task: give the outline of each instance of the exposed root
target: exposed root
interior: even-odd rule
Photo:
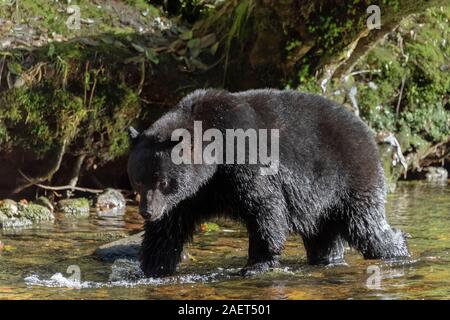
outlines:
[[[84,154],[82,154],[77,157],[73,167],[72,174],[69,183],[69,185],[74,187],[77,185],[82,165],[86,157],[86,155]]]
[[[22,184],[16,187],[12,192],[12,194],[16,194],[27,188],[31,186],[36,185],[44,181],[51,179],[54,174],[58,171],[61,165],[62,160],[65,153],[67,144],[66,138],[61,145],[56,157],[54,163],[46,173],[41,176],[33,178],[28,177],[19,170],[19,173],[24,177],[26,181]]]
[[[79,187],[70,185],[58,186],[52,186],[44,185],[39,183],[33,182],[33,179],[27,176],[22,172],[19,169],[19,172],[30,184],[46,190],[56,191],[69,190],[84,192],[97,194],[101,193],[105,190],[101,189],[95,189]]]

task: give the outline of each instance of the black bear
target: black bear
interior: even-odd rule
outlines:
[[[223,215],[241,221],[246,225],[249,237],[248,262],[240,273],[244,275],[266,271],[276,266],[288,233],[301,234],[310,264],[330,264],[342,262],[345,243],[358,250],[367,259],[387,259],[410,256],[403,233],[389,226],[384,213],[385,182],[377,148],[369,128],[357,117],[338,104],[316,95],[284,90],[264,89],[233,93],[222,90],[196,90],[180,101],[178,105],[159,119],[148,129],[142,133],[130,128],[132,148],[128,164],[128,173],[133,187],[140,195],[140,212],[145,220],[145,233],[141,250],[141,266],[146,276],[163,276],[173,274],[180,260],[184,244],[192,239],[196,226],[207,218]],[[231,129],[240,129],[244,132],[276,129],[278,140],[271,141],[270,151],[274,151],[276,141],[279,160],[275,171],[263,174],[261,168],[267,168],[268,163],[251,162],[247,152],[244,163],[212,161],[179,163],[173,157],[176,147],[189,161],[208,147],[195,150],[195,125],[201,122],[202,130],[214,129],[222,134]],[[231,160],[236,160],[240,152],[234,147],[228,149],[224,147],[222,157],[232,153]],[[173,136],[181,128],[192,137]],[[258,143],[258,150],[264,147]]]

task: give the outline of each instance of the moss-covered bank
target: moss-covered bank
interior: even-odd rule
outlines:
[[[449,8],[436,8],[406,20],[395,31],[355,64],[353,70],[324,84],[319,71],[333,64],[332,55],[339,61],[350,40],[357,41],[362,36],[354,33],[363,22],[360,13],[365,11],[366,1],[356,1],[341,17],[335,9],[326,16],[322,8],[312,7],[302,13],[310,27],[306,29],[291,30],[295,24],[291,12],[293,2],[289,1],[277,6],[256,1],[230,2],[217,9],[204,10],[199,21],[192,26],[174,18],[166,27],[158,29],[152,22],[161,20],[156,11],[144,1],[131,2],[125,1],[113,2],[104,0],[89,12],[90,2],[80,0],[81,9],[91,13],[83,19],[95,20],[85,22],[77,33],[67,31],[60,22],[68,14],[43,4],[36,7],[24,0],[29,14],[27,19],[13,17],[12,21],[38,29],[55,28],[67,41],[57,42],[54,33],[45,44],[32,48],[18,45],[0,51],[0,174],[5,177],[0,183],[0,190],[17,193],[38,182],[75,185],[83,172],[95,172],[88,182],[92,187],[110,187],[108,178],[117,173],[125,175],[124,162],[120,159],[128,150],[127,128],[132,122],[145,127],[157,116],[184,94],[199,87],[224,85],[229,89],[243,89],[277,83],[305,91],[317,91],[353,108],[376,132],[392,132],[398,137],[411,169],[423,167],[423,158],[435,157],[431,163],[446,158],[445,140],[449,137],[449,33],[448,28]],[[291,31],[274,38],[268,22],[276,29],[285,24]],[[389,15],[405,12],[407,0],[396,6],[394,1]],[[266,68],[268,60],[284,67],[283,72]],[[129,11],[126,17],[120,15],[113,7],[118,3]],[[441,142],[443,156],[429,148]],[[146,23],[151,27],[144,35],[138,30]],[[33,18],[48,15],[36,25],[32,25]],[[13,8],[2,8],[0,13],[12,15]],[[123,23],[127,17],[139,25]],[[126,176],[118,183],[126,187]],[[115,15],[108,21],[109,14]],[[155,15],[151,21],[146,18]]]
[[[438,165],[449,160],[449,151],[448,140],[450,136],[450,31],[449,27],[450,15],[450,7],[441,7],[428,10],[424,13],[406,18],[399,26],[363,57],[358,62],[352,71],[333,81],[326,89],[326,93],[330,98],[346,104],[350,109],[357,113],[378,133],[393,132],[398,140],[411,171],[416,171],[427,165],[434,163]],[[323,93],[323,89],[314,77],[305,77],[301,74],[299,89]],[[400,168],[394,176],[399,177],[402,171]],[[441,149],[432,150],[437,144]]]

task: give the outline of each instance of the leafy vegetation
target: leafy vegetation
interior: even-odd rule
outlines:
[[[422,14],[413,16],[403,21],[397,29],[383,40],[355,65],[352,73],[332,82],[328,91],[331,98],[347,104],[352,110],[354,107],[348,97],[350,88],[355,87],[357,91],[356,97],[360,116],[377,132],[386,131],[395,133],[405,153],[422,153],[434,144],[447,140],[450,135],[450,105],[448,101],[450,90],[450,32],[448,26],[450,18],[450,7],[441,7],[428,10]],[[299,74],[300,90],[321,93],[321,88],[306,65]]]
[[[12,19],[16,24],[28,24],[32,27],[49,32],[50,36],[54,33],[61,35],[70,37],[82,35],[92,35],[101,32],[111,32],[128,33],[136,31],[131,24],[126,21],[131,17],[137,21],[145,25],[151,17],[159,16],[159,10],[148,1],[144,0],[125,0],[114,2],[103,0],[96,1],[82,0],[73,1],[70,5],[75,5],[79,7],[82,21],[81,30],[74,30],[66,27],[67,20],[73,13],[67,10],[69,4],[65,1],[57,1],[53,0],[47,1],[23,0],[17,0],[19,6],[16,6],[15,1],[5,1],[0,4],[0,17]]]
[[[224,83],[237,89],[257,86],[260,79],[265,85],[275,78],[287,87],[310,92],[324,93],[318,74],[321,69],[341,61],[347,52],[345,48],[361,34],[367,0],[356,0],[326,12],[326,8],[315,3],[309,10],[301,10],[301,18],[309,23],[298,28],[298,17],[290,21],[291,2],[284,2],[272,7],[261,7],[255,0],[227,1],[215,6],[219,1],[157,1],[152,3],[161,5],[159,10],[147,0],[97,1],[78,0],[83,21],[80,30],[70,30],[65,24],[69,15],[66,2],[20,0],[19,10],[14,6],[0,6],[0,17],[8,17],[6,37],[17,37],[16,31],[26,27],[45,38],[44,42],[17,45],[0,51],[0,146],[2,153],[17,151],[33,155],[38,159],[46,159],[61,150],[61,145],[68,144],[64,152],[76,157],[85,154],[89,163],[104,164],[128,152],[128,140],[125,128],[138,118],[147,124],[155,108],[142,108],[142,91],[148,82],[155,83],[160,68],[172,76],[162,80],[171,82],[188,73],[189,84],[174,89],[178,95],[197,87],[220,83],[230,74],[230,79],[245,78],[237,69],[247,72],[247,82]],[[425,154],[430,147],[448,139],[450,132],[449,100],[450,86],[449,7],[439,7],[408,18],[356,63],[352,72],[339,79],[332,78],[326,84],[329,97],[354,109],[377,132],[394,132],[403,150],[407,154]],[[405,1],[381,1],[397,10],[405,7]],[[161,28],[166,11],[176,16]],[[277,69],[265,68],[269,65],[282,65],[283,74],[277,74]],[[161,95],[156,90],[146,94],[145,98]],[[168,83],[160,83],[152,87],[168,87]]]
[[[9,150],[16,147],[34,152],[38,157],[43,157],[64,141],[71,142],[71,153],[94,155],[101,161],[109,161],[124,153],[129,145],[125,127],[140,114],[140,105],[138,88],[128,86],[127,75],[137,68],[135,64],[117,63],[116,58],[134,56],[129,50],[121,46],[112,49],[110,45],[102,44],[93,47],[78,42],[74,44],[56,44],[47,49],[39,49],[31,54],[41,62],[31,66],[15,75],[15,86],[0,93],[0,101],[4,107],[0,111],[0,143],[3,150]],[[11,65],[20,64],[29,57],[29,53],[5,57],[4,63]]]

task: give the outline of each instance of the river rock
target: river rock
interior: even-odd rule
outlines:
[[[47,208],[38,204],[33,203],[29,204],[24,202],[22,203],[18,203],[9,199],[5,199],[7,200],[0,201],[0,227],[5,228],[18,228],[30,226],[35,223],[47,221],[53,221],[54,217],[53,213]]]
[[[10,199],[0,200],[0,213],[2,213],[7,216],[10,217],[18,216],[18,203],[13,200]]]
[[[27,204],[20,204],[19,202],[19,212],[21,216],[33,222],[33,223],[45,221],[50,221],[54,220],[54,216],[52,212],[47,208],[41,205],[33,203]]]
[[[101,246],[94,251],[94,256],[103,261],[112,262],[118,259],[138,259],[141,245],[142,239],[144,232],[141,232],[136,234]]]
[[[442,167],[428,167],[425,176],[427,181],[436,182],[447,182],[448,177],[448,173],[446,169]]]
[[[0,227],[4,229],[12,229],[28,227],[32,225],[33,223],[29,220],[24,218],[18,217],[8,217],[0,213]]]
[[[126,200],[120,191],[113,189],[107,189],[97,197],[96,202],[96,206],[97,210],[101,212],[113,210],[123,214],[123,211],[117,209],[123,209],[126,205]]]
[[[57,206],[58,210],[67,215],[76,216],[88,216],[90,211],[90,207],[88,199],[84,198],[75,198],[71,199],[65,199],[58,201]]]

